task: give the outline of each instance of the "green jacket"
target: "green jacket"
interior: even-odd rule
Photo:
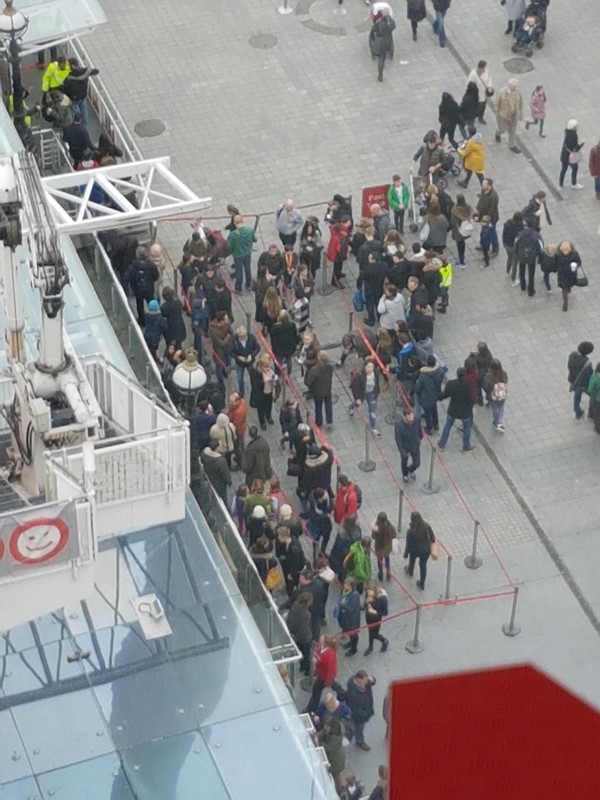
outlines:
[[[390,185],[387,196],[389,208],[393,211],[408,208],[410,203],[410,190],[407,184],[401,183],[400,188],[400,198],[398,197],[398,193],[394,184]]]
[[[600,402],[600,373],[594,372],[590,377],[588,385],[588,393],[592,399],[593,399],[597,402]]]
[[[350,553],[352,554],[351,567],[347,573],[358,583],[368,582],[371,578],[372,572],[370,554],[364,551],[359,540],[350,546]]]
[[[214,455],[208,446],[202,451],[200,459],[209,480],[217,491],[221,490],[225,487],[230,486],[232,482],[229,468],[225,456],[221,454]]]
[[[231,254],[234,259],[242,258],[251,255],[253,243],[257,241],[256,236],[253,229],[249,227],[243,227],[236,229],[230,233],[227,243]]]

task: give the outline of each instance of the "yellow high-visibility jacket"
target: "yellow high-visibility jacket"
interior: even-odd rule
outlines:
[[[59,66],[58,61],[55,61],[48,64],[42,79],[42,92],[45,93],[61,87],[71,70],[70,66],[67,62],[66,68],[62,69]]]

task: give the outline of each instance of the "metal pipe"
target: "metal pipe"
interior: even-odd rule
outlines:
[[[502,631],[506,636],[515,637],[520,634],[521,630],[520,626],[516,625],[515,622],[519,590],[519,586],[514,586],[514,592],[510,619],[508,624],[505,623],[502,627]]]
[[[471,555],[465,557],[464,562],[465,566],[470,569],[478,569],[483,563],[481,558],[477,556],[478,532],[480,524],[479,520],[474,520],[474,526],[472,548]]]
[[[429,465],[428,479],[426,484],[422,485],[421,489],[423,493],[428,495],[438,493],[440,489],[439,485],[433,483],[436,449],[435,445],[431,444],[430,462]]]
[[[403,510],[404,496],[404,489],[400,488],[399,491],[398,516],[398,523],[397,528],[398,536],[400,536],[402,527]]]
[[[421,653],[424,649],[424,645],[419,639],[421,616],[421,605],[417,603],[416,609],[415,626],[413,639],[406,643],[405,648],[409,653],[416,654]]]
[[[355,312],[351,311],[349,313],[349,317],[348,332],[351,333],[353,329],[353,321],[354,313]]]
[[[358,469],[364,472],[371,472],[375,470],[376,466],[375,462],[370,459],[370,430],[366,424],[365,427],[365,454],[364,460],[358,463]]]
[[[450,596],[451,579],[452,567],[453,556],[450,554],[448,554],[446,577],[445,599],[448,600]]]

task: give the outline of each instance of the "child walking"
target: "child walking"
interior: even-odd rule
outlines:
[[[547,114],[547,100],[544,89],[542,85],[537,85],[530,98],[529,106],[532,118],[531,120],[526,120],[525,125],[527,131],[531,125],[538,126],[538,133],[541,138],[546,138],[543,132],[545,119]]]
[[[483,257],[484,261],[480,268],[489,267],[490,262],[489,257],[490,249],[494,240],[494,230],[492,225],[490,216],[486,215],[481,218],[480,245],[482,249]]]

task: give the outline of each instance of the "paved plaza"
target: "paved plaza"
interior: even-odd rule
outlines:
[[[597,264],[600,209],[587,168],[587,153],[600,137],[597,97],[600,87],[596,59],[600,6],[595,0],[579,0],[577,16],[569,4],[551,3],[546,46],[531,57],[532,70],[518,76],[526,103],[536,83],[545,85],[549,110],[545,140],[519,126],[521,156],[494,142],[494,115],[487,110],[488,125],[480,129],[486,144],[487,170],[499,193],[501,222],[525,205],[536,190],[545,189],[554,226],[546,231],[546,242],[571,238],[581,253],[591,285],[572,293],[568,314],[561,313],[560,291],[547,296],[538,271],[538,293],[531,300],[506,280],[502,255],[484,272],[471,243],[467,247],[467,270],[455,272],[449,313],[436,319],[435,344],[454,372],[478,340],[485,340],[508,372],[510,392],[506,407],[506,434],[495,433],[488,410],[476,408],[475,453],[462,456],[457,432],[434,469],[440,492],[426,496],[420,489],[427,476],[429,449],[423,444],[423,466],[415,484],[405,487],[408,500],[421,511],[453,558],[450,596],[502,594],[514,584],[521,586],[517,617],[522,633],[512,640],[500,632],[510,613],[510,595],[425,609],[420,633],[426,650],[410,656],[403,647],[413,632],[414,614],[388,623],[390,648],[387,654],[342,661],[342,677],[364,665],[379,679],[376,695],[379,710],[386,683],[394,678],[494,663],[533,660],[599,707],[600,593],[596,564],[600,558],[599,440],[588,420],[575,421],[566,378],[566,357],[583,338],[595,342],[600,361],[600,327],[595,303],[600,297]],[[103,1],[111,23],[84,41],[130,131],[141,120],[160,119],[167,127],[162,136],[136,140],[145,156],[171,155],[174,171],[200,194],[214,197],[207,217],[224,215],[226,202],[234,202],[247,214],[270,212],[260,220],[257,255],[274,236],[272,209],[288,195],[322,217],[324,201],[337,192],[352,194],[357,218],[361,187],[386,183],[394,172],[404,175],[425,131],[436,126],[441,91],[450,91],[460,102],[468,69],[485,57],[498,89],[513,75],[504,64],[512,57],[503,8],[494,0],[455,0],[447,16],[448,48],[440,49],[427,21],[419,27],[419,43],[412,43],[403,0],[392,0],[397,19],[396,56],[379,85],[367,45],[367,10],[361,0],[346,0],[340,15],[335,0],[300,1],[296,14],[279,15],[276,0],[247,0],[233,4],[184,0],[166,5],[155,0]],[[346,412],[350,361],[335,376],[334,430],[328,436],[344,471],[364,489],[361,522],[365,530],[382,508],[395,520],[398,506],[399,462],[391,426],[382,417],[393,412],[392,392],[380,395],[380,440],[370,443],[376,471],[363,475],[356,466],[363,457],[364,427],[359,415],[350,420]],[[321,342],[339,342],[349,323],[351,289],[313,300],[311,315]],[[586,144],[580,177],[583,191],[558,190],[559,156],[565,122],[575,117]],[[378,715],[366,730],[372,753],[349,750],[348,761],[371,789],[385,754],[383,721]],[[184,221],[161,224],[159,235],[175,262],[190,227]],[[421,602],[432,603],[445,596],[447,556],[433,566]],[[477,571],[466,570],[462,560],[470,550],[474,518],[481,522],[480,551],[484,565]],[[391,614],[410,606],[405,593],[395,580],[389,587]],[[285,476],[285,458],[273,433],[270,437],[277,473]],[[238,324],[253,310],[253,297],[246,294],[235,308]],[[466,192],[468,203],[476,203],[477,181]],[[400,577],[402,560],[395,555],[392,569]],[[355,276],[357,266],[350,261],[346,272]],[[449,192],[461,191],[450,178]],[[405,502],[404,527],[411,509]]]

